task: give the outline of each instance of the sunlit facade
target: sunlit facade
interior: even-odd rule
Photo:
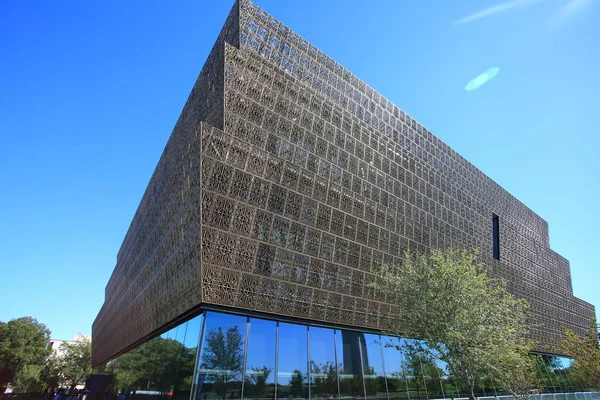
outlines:
[[[154,172],[118,254],[116,267],[106,287],[105,301],[93,325],[93,362],[115,375],[114,387],[137,395],[203,398],[385,398],[433,399],[462,397],[442,363],[424,359],[403,340],[381,337],[399,311],[394,300],[374,286],[382,265],[398,265],[405,251],[421,252],[449,247],[480,250],[481,259],[493,274],[507,279],[510,292],[530,302],[530,330],[538,353],[549,354],[541,371],[548,376],[547,391],[556,392],[574,391],[564,361],[550,357],[565,327],[583,333],[594,315],[593,306],[573,296],[568,261],[550,249],[547,223],[403,111],[307,41],[247,0],[236,1],[191,93]],[[490,376],[478,388],[482,396],[501,394]]]

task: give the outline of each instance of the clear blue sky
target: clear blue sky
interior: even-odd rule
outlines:
[[[116,262],[116,254],[160,154],[233,1],[120,1],[86,2],[66,0],[57,2],[7,0],[0,2],[0,130],[2,149],[0,164],[0,321],[31,314],[49,326],[54,337],[69,339],[79,332],[88,333],[104,297],[104,287]],[[600,244],[598,111],[600,107],[600,0],[467,0],[455,2],[445,0],[365,2],[361,0],[256,0],[258,4],[349,69],[419,121],[549,222],[552,248],[571,260],[574,294],[600,307],[598,248]],[[465,91],[468,82],[492,68],[499,68],[495,77],[475,90]]]

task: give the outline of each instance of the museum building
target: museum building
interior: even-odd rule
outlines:
[[[511,293],[530,302],[530,336],[538,343],[536,351],[550,358],[566,327],[583,334],[595,314],[594,306],[573,296],[569,261],[550,249],[547,223],[407,114],[311,44],[248,0],[236,1],[182,111],[140,203],[117,256],[117,264],[106,287],[105,301],[93,325],[93,363],[115,376],[114,387],[148,395],[188,398],[293,398],[430,399],[462,397],[442,361],[433,362],[399,351],[408,339],[385,336],[390,317],[398,313],[393,301],[375,286],[381,265],[398,265],[406,250],[419,253],[448,247],[480,250],[480,257],[493,273],[507,279]],[[549,392],[569,392],[568,359],[556,357],[547,371]],[[481,384],[481,395],[497,395],[500,390],[490,382]]]

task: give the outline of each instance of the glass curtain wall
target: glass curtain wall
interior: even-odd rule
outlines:
[[[577,382],[571,375],[570,370],[573,360],[566,357],[544,355],[539,357],[538,365],[539,371],[547,392],[560,393],[564,393],[580,391],[584,390],[580,382]]]
[[[428,352],[421,341],[353,331],[303,325],[208,311],[176,327],[107,363],[103,371],[114,376],[110,394],[125,400],[226,400],[230,399],[247,400],[293,399],[328,400],[332,399],[359,400],[430,400],[465,396],[450,378],[447,365]],[[566,393],[582,390],[570,375],[571,358],[542,356],[539,363],[540,376],[544,378],[547,392]],[[504,393],[494,387],[493,376],[478,389],[478,396],[492,396]]]
[[[277,389],[277,398],[302,399],[309,398],[308,385],[308,327],[303,325],[284,323],[279,322],[278,327],[279,337],[273,337],[272,344],[277,350],[277,379],[276,383]],[[248,353],[250,356],[253,352],[253,348],[248,348]]]
[[[335,341],[335,333],[333,329],[328,329],[316,327],[309,327],[310,380],[311,398],[320,400],[329,399],[333,397],[338,397],[339,388],[338,381],[338,366],[336,360],[336,353],[334,345]]]
[[[241,399],[245,372],[244,364],[247,332],[249,328],[247,324],[247,317],[226,314],[206,313],[204,327],[202,335],[202,346],[198,362],[196,399]],[[253,389],[249,383],[248,390]]]
[[[459,394],[448,378],[447,366],[439,360],[429,358],[414,345],[417,341],[353,331],[303,325],[221,313],[209,311],[205,313],[205,324],[202,335],[196,380],[195,400],[262,399],[303,399],[424,400],[455,397]]]
[[[245,365],[245,375],[242,398],[246,399],[256,398],[267,399],[272,399],[277,398],[275,380],[277,345],[274,340],[277,336],[277,322],[258,319],[252,319],[247,323],[248,329],[248,335],[247,348],[252,349],[251,352],[246,352]]]
[[[178,326],[107,363],[103,372],[114,376],[108,392],[114,396],[123,396],[127,399],[143,400],[147,398],[157,399],[162,398],[167,399],[188,400],[190,396],[196,359],[200,329],[202,324],[202,316],[198,316]]]
[[[387,386],[385,376],[382,348],[381,336],[374,334],[359,334],[364,336],[365,346],[362,355],[362,366],[365,390],[367,400],[372,400],[387,399]]]
[[[362,372],[361,353],[364,353],[364,335],[358,332],[341,330],[335,330],[335,347],[336,351],[339,376],[339,390],[340,397],[347,398],[365,398],[364,385],[364,381]]]

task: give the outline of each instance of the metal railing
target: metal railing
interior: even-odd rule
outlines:
[[[600,400],[600,392],[572,392],[568,393],[553,393],[535,394],[531,394],[528,396],[528,400]],[[516,400],[514,396],[506,395],[501,396],[489,396],[477,397],[477,400]],[[469,398],[455,398],[452,400],[464,400]]]

